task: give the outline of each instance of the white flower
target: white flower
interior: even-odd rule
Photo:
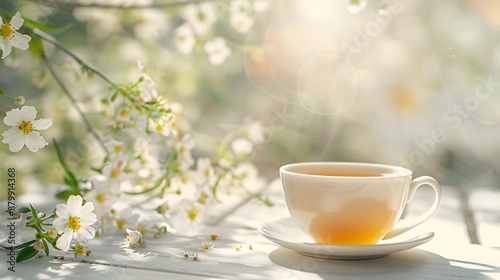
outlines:
[[[243,156],[247,155],[251,153],[253,149],[253,144],[249,140],[242,138],[237,138],[239,139],[235,139],[231,144],[231,147],[234,153],[239,156]]]
[[[139,217],[139,214],[133,214],[132,209],[130,208],[126,208],[121,211],[115,219],[115,225],[118,230],[121,230],[125,228],[137,228],[138,221]]]
[[[140,232],[137,230],[131,230],[127,228],[126,231],[128,235],[126,238],[127,243],[130,248],[134,248],[138,245],[143,245],[144,243],[144,241],[141,232]]]
[[[191,53],[194,47],[195,43],[195,39],[194,34],[192,29],[189,25],[185,23],[175,29],[175,44],[177,48],[180,52],[184,54],[188,54]]]
[[[214,170],[211,162],[209,158],[198,158],[196,164],[196,168],[198,176],[199,179],[200,177],[200,183],[202,184],[209,181],[213,176],[214,174]]]
[[[259,13],[263,12],[267,10],[269,5],[269,0],[254,0],[253,3],[253,7],[255,11],[255,12]]]
[[[217,65],[218,65],[222,64],[231,53],[231,50],[228,48],[224,39],[220,37],[217,37],[212,40],[207,42],[204,44],[204,48],[205,52],[209,55],[209,60],[212,64]]]
[[[102,174],[106,176],[109,180],[111,182],[122,183],[120,182],[126,181],[128,177],[126,171],[127,163],[126,159],[122,156],[116,156],[112,158],[111,158],[107,164],[102,168]]]
[[[257,168],[251,163],[247,162],[244,162],[239,164],[232,170],[232,174],[228,174],[228,177],[224,179],[228,181],[228,185],[232,187],[254,188],[262,184],[262,178],[259,177]]]
[[[190,5],[186,7],[183,13],[183,17],[187,20],[193,29],[195,33],[199,35],[205,35],[208,31],[217,20],[216,7],[215,3],[209,2],[205,2],[198,5]]]
[[[204,206],[196,202],[190,201],[186,199],[179,202],[177,206],[178,211],[174,217],[172,221],[173,224],[178,233],[189,236],[196,234],[199,230],[199,226],[203,220],[204,212]]]
[[[245,33],[249,31],[254,22],[253,18],[249,15],[252,9],[250,1],[246,0],[236,0],[231,2],[230,11],[230,24],[237,32],[241,33]]]
[[[148,129],[149,131],[153,131],[159,133],[164,136],[168,137],[172,136],[176,136],[177,134],[176,126],[177,124],[175,115],[168,115],[166,116],[162,116],[157,119],[150,119],[148,123]]]
[[[177,151],[180,165],[180,169],[184,171],[194,164],[194,159],[192,155],[192,151],[195,145],[195,141],[189,134],[185,134],[181,140],[174,143],[174,147]]]
[[[112,154],[117,155],[121,155],[123,154],[125,150],[125,146],[123,142],[115,140],[111,140],[105,144],[106,147]]]
[[[235,13],[230,15],[230,23],[231,25],[237,32],[242,33],[247,33],[253,25],[254,21],[253,18],[244,13]]]
[[[53,225],[59,233],[63,234],[57,239],[56,243],[57,247],[63,251],[68,251],[73,237],[80,243],[86,243],[95,236],[95,229],[90,226],[97,221],[96,214],[92,213],[94,207],[92,202],[87,202],[82,207],[82,197],[73,195],[69,197],[67,204],[60,204],[56,206],[56,212],[57,218],[53,221]]]
[[[95,210],[94,211],[98,216],[101,219],[111,210],[113,205],[118,199],[120,194],[119,191],[119,187],[118,183],[111,181],[107,180],[106,176],[97,176],[90,179],[92,187],[91,191],[86,194],[86,200],[94,203]]]
[[[10,151],[15,152],[20,151],[25,144],[31,152],[35,152],[49,144],[40,135],[36,130],[44,130],[48,128],[52,125],[52,121],[50,118],[35,120],[37,112],[35,108],[31,106],[23,106],[20,110],[18,107],[7,112],[3,120],[6,125],[13,126],[2,134],[3,138],[2,143],[9,144]]]
[[[138,62],[138,67],[141,74],[142,80],[143,78],[142,83],[140,83],[138,87],[140,91],[140,97],[142,102],[148,102],[154,100],[158,97],[158,94],[156,88],[156,84],[150,76],[146,73],[144,65],[140,62]]]
[[[10,22],[3,23],[2,17],[0,17],[1,36],[0,39],[0,48],[2,51],[2,60],[11,53],[13,46],[18,48],[24,50],[28,49],[31,38],[30,36],[22,34],[16,31],[23,25],[24,21],[19,12],[17,12],[12,18]]]
[[[252,121],[248,126],[248,136],[251,141],[256,144],[261,144],[265,139],[264,131],[263,127],[261,123],[257,121]]]
[[[248,14],[251,10],[251,5],[250,1],[246,0],[235,0],[231,2],[230,6],[230,10],[231,14],[235,14],[237,13],[244,14]]]
[[[207,241],[203,241],[200,248],[201,249],[205,251],[208,251],[214,248],[214,246],[212,242]]]

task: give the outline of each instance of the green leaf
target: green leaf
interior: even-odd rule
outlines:
[[[30,208],[26,207],[21,207],[19,208],[18,209],[19,213],[28,213],[30,212]]]
[[[79,190],[78,182],[75,176],[69,168],[64,161],[62,157],[61,152],[57,143],[57,141],[53,140],[54,145],[57,153],[58,158],[67,176],[67,180],[65,177],[65,183],[67,184],[75,190]]]
[[[5,91],[4,90],[0,88],[0,96],[5,94]]]
[[[73,190],[63,190],[65,191],[58,192],[56,195],[56,197],[64,201],[67,201],[70,196],[73,195],[81,195]]]
[[[49,255],[49,248],[47,243],[45,239],[42,239],[42,240],[44,247],[44,251],[47,256]]]
[[[112,102],[115,101],[118,96],[118,92],[115,91],[113,95],[111,96],[111,100]]]
[[[41,37],[37,36],[32,36],[31,35],[32,39],[29,44],[29,48],[30,50],[36,58],[41,60],[44,56],[45,53],[43,44],[43,40]]]
[[[16,260],[17,263],[28,260],[32,258],[38,254],[38,251],[31,246],[27,247],[26,247],[19,251],[17,255]]]
[[[61,33],[71,28],[74,24],[70,23],[62,25],[51,25],[38,22],[34,21],[30,19],[24,18],[24,25],[27,27],[31,29],[35,29],[36,28],[41,30],[45,32],[60,33]]]

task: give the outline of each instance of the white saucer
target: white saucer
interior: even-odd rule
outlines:
[[[382,257],[392,253],[410,249],[430,241],[435,236],[432,231],[405,241],[397,242],[388,240],[382,241],[374,245],[331,245],[317,244],[308,236],[301,231],[296,225],[292,219],[288,217],[273,222],[262,224],[258,230],[261,235],[273,242],[285,248],[293,250],[300,254],[317,258],[345,260],[366,259]]]

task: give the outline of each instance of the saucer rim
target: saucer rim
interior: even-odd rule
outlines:
[[[283,225],[284,222],[290,221],[294,224],[290,216],[261,224],[258,228],[259,234],[274,243],[284,248],[292,250],[302,255],[319,258],[351,260],[352,259],[366,259],[382,257],[390,254],[407,250],[414,248],[428,242],[433,239],[435,233],[431,231],[402,241],[382,243],[370,245],[345,245],[319,244],[311,242],[299,242],[287,240],[275,235],[269,230],[270,226],[278,224]],[[317,253],[322,250],[328,254]],[[302,233],[298,227],[293,228]]]

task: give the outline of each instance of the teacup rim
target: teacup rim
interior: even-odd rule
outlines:
[[[360,180],[386,179],[389,178],[397,178],[409,176],[411,177],[413,172],[409,169],[401,166],[387,164],[364,162],[354,162],[332,161],[312,161],[308,162],[298,162],[290,163],[282,165],[279,169],[280,174],[284,173],[296,176],[315,178],[323,178],[321,177],[330,178],[337,178],[341,179],[344,178],[349,179],[356,178]],[[309,174],[291,171],[287,169],[296,166],[317,166],[320,165],[327,165],[331,166],[335,165],[352,166],[367,166],[390,169],[397,171],[383,176],[369,177],[354,176],[322,175]]]

